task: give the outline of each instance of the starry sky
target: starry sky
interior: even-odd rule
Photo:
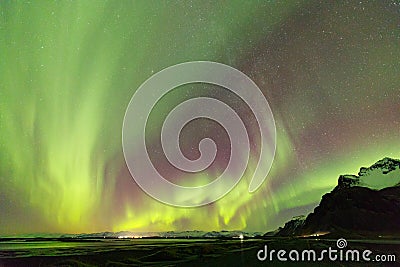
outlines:
[[[361,166],[368,166],[386,156],[400,159],[400,1],[388,1],[247,1],[106,1],[58,1],[1,1],[0,9],[0,235],[43,232],[72,233],[107,231],[229,230],[266,231],[275,229],[293,216],[308,213],[318,204],[322,195],[335,187],[339,174],[356,173]],[[158,202],[142,191],[130,176],[122,154],[121,133],[125,110],[136,89],[153,74],[171,65],[194,60],[216,61],[229,65],[245,73],[260,87],[273,112],[277,130],[277,150],[271,171],[261,188],[250,195],[247,190],[259,149],[259,136],[248,107],[235,96],[216,86],[196,84],[179,87],[164,97],[151,113],[146,139],[153,162],[162,173],[169,174],[169,179],[177,184],[198,185],[210,181],[226,167],[230,152],[226,133],[217,123],[207,120],[199,120],[183,129],[181,139],[183,153],[194,160],[199,155],[198,144],[203,137],[214,138],[218,146],[217,156],[210,168],[197,174],[178,172],[169,166],[160,144],[161,123],[174,106],[191,97],[207,95],[224,101],[245,118],[251,142],[252,154],[245,176],[232,191],[217,202],[198,208],[177,208]]]

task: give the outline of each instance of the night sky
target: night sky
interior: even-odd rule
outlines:
[[[293,216],[308,213],[318,204],[323,194],[333,189],[340,174],[357,173],[360,166],[368,166],[386,156],[400,159],[400,1],[286,1],[199,1],[175,2],[153,1],[112,1],[101,3],[97,1],[55,2],[1,1],[0,9],[0,235],[42,232],[72,233],[106,231],[230,230],[266,231],[275,229]],[[158,169],[177,184],[198,185],[210,181],[226,167],[230,151],[226,133],[219,125],[208,120],[197,120],[183,130],[181,142],[184,154],[193,159],[199,156],[198,143],[204,137],[213,137],[218,145],[218,156],[208,170],[195,174],[180,172],[168,165],[160,144],[161,123],[173,106],[189,98],[206,95],[225,101],[246,120],[252,149],[252,155],[245,176],[231,192],[217,202],[199,208],[178,208],[158,202],[142,191],[132,178],[126,166],[122,150],[121,133],[125,110],[136,89],[153,74],[171,65],[194,60],[216,61],[229,65],[248,75],[260,88],[268,101],[274,115],[277,131],[277,149],[272,169],[263,185],[254,194],[247,191],[259,149],[259,135],[248,107],[235,96],[219,87],[201,84],[182,86],[165,96],[152,113],[146,137],[152,159]]]

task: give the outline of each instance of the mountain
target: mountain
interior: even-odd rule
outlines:
[[[289,221],[285,223],[284,227],[280,227],[276,230],[271,232],[269,232],[264,235],[265,237],[270,236],[293,236],[297,235],[297,231],[303,227],[306,219],[306,215],[302,215],[294,217]]]
[[[367,168],[363,166],[357,175],[341,175],[338,180],[338,184],[331,192],[324,195],[319,205],[306,218],[302,217],[295,218],[287,223],[283,228],[278,229],[276,236],[303,236],[329,234],[331,235],[364,236],[400,236],[400,161],[395,159],[385,158]]]
[[[110,239],[137,238],[173,238],[182,239],[186,238],[197,239],[206,239],[210,238],[221,239],[250,238],[257,237],[263,234],[259,232],[230,231],[225,230],[217,231],[205,232],[207,231],[190,230],[192,231],[179,231],[157,232],[132,232],[128,231],[112,232],[85,233],[79,234],[32,234],[24,235],[2,236],[0,238],[28,238],[26,239],[42,238],[59,239],[57,238],[68,239],[103,239],[105,238]]]

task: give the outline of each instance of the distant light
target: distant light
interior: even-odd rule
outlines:
[[[135,236],[118,236],[118,239],[123,239],[136,238]]]
[[[244,238],[243,234],[240,234],[239,237],[239,239],[243,240]]]
[[[331,233],[327,231],[325,232],[317,232],[310,234],[300,236],[302,237],[317,237],[325,235]]]

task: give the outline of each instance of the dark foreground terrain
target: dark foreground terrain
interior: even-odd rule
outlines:
[[[347,240],[347,246],[343,248],[344,254],[348,250],[358,249],[361,255],[362,251],[368,249],[372,251],[370,262],[363,261],[341,260],[331,261],[327,256],[321,261],[310,262],[306,260],[297,262],[292,261],[280,262],[274,253],[272,262],[268,259],[261,261],[257,259],[257,253],[267,245],[268,252],[273,249],[277,251],[283,249],[289,251],[294,249],[298,251],[314,249],[318,256],[323,249],[338,249],[336,239],[300,238],[280,238],[274,237],[266,239],[231,240],[211,239],[98,239],[85,240],[57,239],[25,240],[21,239],[5,240],[0,241],[0,266],[400,266],[397,255],[400,251],[400,240],[390,239],[362,240]],[[385,262],[377,262],[374,257],[379,254],[387,256]],[[393,255],[397,258],[388,259],[387,255]]]

